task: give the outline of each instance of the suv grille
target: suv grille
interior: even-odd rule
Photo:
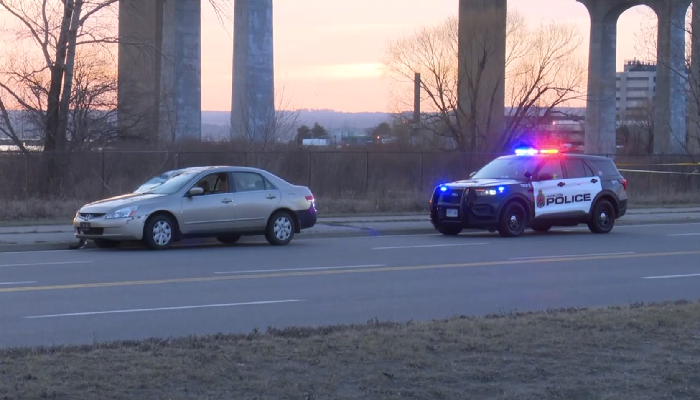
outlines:
[[[463,189],[457,189],[457,190],[445,192],[440,195],[439,202],[446,204],[459,204],[461,203],[464,191]]]

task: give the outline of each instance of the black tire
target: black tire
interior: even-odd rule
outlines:
[[[527,227],[527,213],[524,207],[519,203],[514,201],[507,204],[504,209],[499,220],[498,229],[499,234],[504,237],[516,237],[521,235]]]
[[[266,227],[265,237],[270,244],[279,246],[282,245],[287,245],[292,239],[294,235],[296,227],[294,218],[288,212],[282,211],[278,211],[271,216]]]
[[[534,225],[530,228],[534,231],[540,233],[545,233],[552,229],[552,225]]]
[[[444,235],[449,236],[456,236],[460,234],[462,232],[463,228],[459,227],[439,227],[441,228],[437,228],[438,232],[439,232]]]
[[[594,233],[603,234],[608,233],[613,229],[616,217],[613,205],[607,200],[602,199],[598,201],[594,206],[590,221],[588,223],[589,230]]]
[[[109,249],[118,247],[120,245],[120,241],[101,239],[94,239],[93,242],[94,243],[96,247],[104,249]]]
[[[237,242],[241,239],[241,235],[233,234],[229,234],[227,235],[221,235],[216,237],[216,239],[220,242],[224,244],[233,244]]]
[[[148,219],[145,225],[144,230],[143,242],[150,250],[164,250],[169,248],[174,241],[176,230],[175,224],[171,218],[162,214],[158,214]]]

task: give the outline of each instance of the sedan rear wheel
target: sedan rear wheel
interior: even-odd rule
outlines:
[[[268,242],[273,245],[286,245],[292,240],[295,230],[295,223],[293,217],[287,212],[283,211],[279,211],[274,213],[268,222],[265,236]]]

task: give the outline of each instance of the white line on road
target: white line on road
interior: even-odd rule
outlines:
[[[641,277],[643,278],[641,279],[666,279],[679,278],[696,277],[700,277],[700,273],[696,274],[694,274],[676,275],[654,276]]]
[[[57,265],[81,264],[91,263],[93,261],[66,261],[62,262],[49,262],[35,263],[13,264],[8,264],[0,265],[0,268],[7,267],[25,267],[34,266]]]
[[[23,317],[26,319],[53,318],[59,317],[80,316],[96,315],[122,313],[152,312],[157,311],[185,310],[190,309],[206,308],[229,307],[253,305],[262,305],[286,303],[296,302],[300,302],[304,300],[280,300],[278,301],[263,301],[239,303],[216,304],[189,306],[168,307],[160,308],[138,309],[115,310],[109,311],[88,312],[72,313],[47,315],[31,316]]]
[[[342,269],[365,268],[382,267],[387,266],[384,264],[376,264],[372,265],[363,265],[347,266],[325,267],[296,268],[286,269],[255,270],[235,271],[214,272],[214,274],[236,274],[257,273],[280,272],[303,271],[329,270]]]
[[[21,282],[0,282],[0,285],[14,285],[29,284],[33,284],[38,283],[35,281],[25,281]]]
[[[605,256],[622,255],[635,254],[635,252],[620,252],[616,253],[598,253],[590,254],[568,255],[542,256],[520,257],[513,258],[509,258],[509,260],[520,260],[539,259],[562,258],[590,257],[591,256]]]
[[[683,233],[681,234],[668,234],[667,236],[700,236],[700,233]]]
[[[401,249],[424,248],[442,247],[463,246],[485,245],[489,243],[478,242],[480,243],[458,243],[448,244],[426,245],[400,246],[386,247],[376,247],[372,250],[386,250]]]

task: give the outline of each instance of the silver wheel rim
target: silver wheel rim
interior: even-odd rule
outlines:
[[[172,230],[168,222],[164,221],[157,221],[153,228],[152,237],[155,243],[160,246],[166,245],[170,242],[172,235]]]
[[[291,236],[292,232],[292,224],[288,217],[280,217],[275,220],[274,226],[274,234],[276,238],[282,241],[287,240]]]

